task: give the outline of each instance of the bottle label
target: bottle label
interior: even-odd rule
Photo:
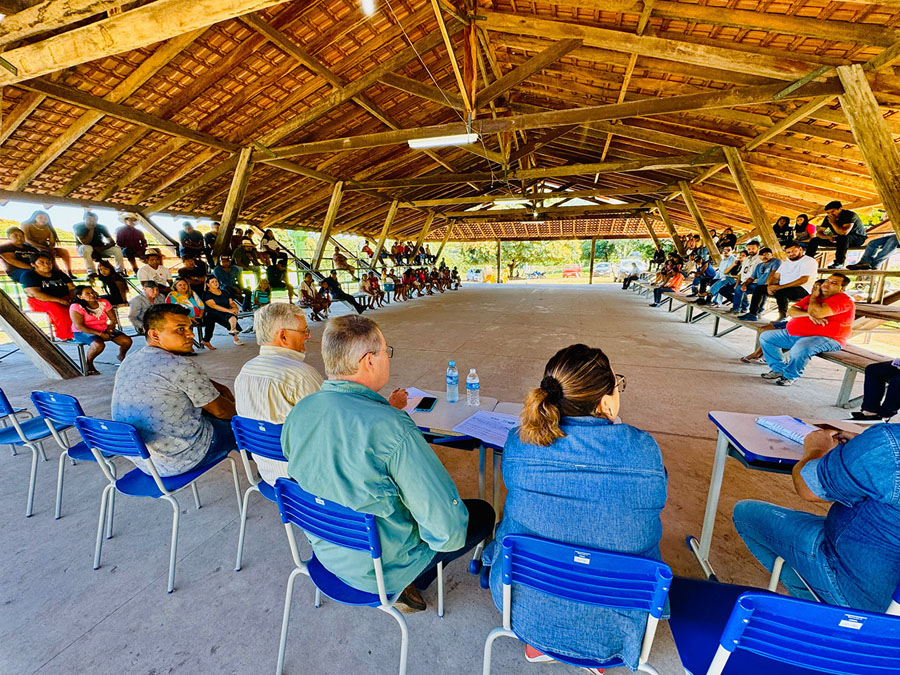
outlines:
[[[466,385],[467,390],[479,390],[480,388],[480,383],[478,382],[467,382]]]
[[[448,375],[446,379],[447,384],[451,386],[457,386],[458,384],[458,376],[452,376]]]

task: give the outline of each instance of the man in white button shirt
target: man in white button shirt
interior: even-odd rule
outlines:
[[[146,253],[145,260],[146,264],[139,268],[137,274],[138,282],[143,283],[149,281],[153,281],[167,292],[171,284],[171,274],[169,270],[162,265],[162,255],[158,249],[148,249]]]
[[[305,396],[319,390],[324,378],[311,366],[305,363],[305,347],[310,334],[303,309],[288,303],[272,303],[257,310],[254,316],[254,325],[260,352],[258,356],[245,363],[235,381],[235,402],[238,415],[280,425],[296,403]],[[261,479],[272,485],[278,477],[287,477],[287,463],[255,456]]]

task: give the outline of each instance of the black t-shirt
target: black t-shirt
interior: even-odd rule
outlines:
[[[774,233],[778,241],[783,244],[793,239],[794,235],[793,227],[789,224],[781,226],[776,224],[773,228]]]
[[[842,209],[837,218],[837,224],[841,226],[851,225],[847,235],[855,235],[863,237],[867,235],[865,226],[857,213],[846,209]],[[822,223],[822,227],[834,234],[836,233],[831,225],[829,218],[826,216]]]
[[[275,265],[271,265],[266,268],[266,275],[270,285],[274,288],[283,288],[285,284],[285,277],[287,270],[281,270]]]
[[[71,278],[66,274],[58,270],[54,269],[51,273],[50,277],[46,277],[33,270],[25,272],[22,276],[19,283],[25,288],[40,288],[40,290],[48,295],[59,298],[64,298],[68,297],[69,293],[68,285],[72,283]]]
[[[333,293],[340,293],[341,291],[340,283],[331,276],[327,276],[323,278],[323,282],[327,285],[329,290]]]
[[[182,231],[179,234],[179,240],[183,249],[188,248],[192,250],[197,250],[203,247],[204,241],[203,235],[196,230],[189,233]],[[191,245],[187,245],[189,241]]]
[[[30,264],[34,258],[39,252],[36,248],[28,244],[17,245],[12,243],[8,243],[0,246],[0,261],[9,276],[17,282],[21,279],[23,274],[32,270],[25,268],[18,268],[11,265],[1,256],[4,254],[13,253],[16,260],[25,263]]]
[[[723,234],[720,238],[717,245],[720,250],[727,246],[734,248],[737,243],[737,237],[732,233],[730,234]],[[664,253],[663,258],[664,260]]]
[[[98,277],[106,292],[105,298],[113,305],[122,305],[127,304],[127,300],[123,297],[117,282],[123,282],[127,283],[123,276],[114,270],[111,274],[105,276],[98,273]]]
[[[220,288],[220,295],[216,295],[208,291],[204,292],[201,297],[204,303],[213,302],[219,307],[226,309],[230,308],[230,301],[233,295],[226,289]],[[222,311],[220,310],[212,310],[215,311]]]
[[[208,250],[213,250],[215,242],[217,237],[217,233],[210,231],[203,235],[205,246]]]

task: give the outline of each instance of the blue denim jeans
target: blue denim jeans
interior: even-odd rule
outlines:
[[[806,366],[811,358],[818,353],[832,351],[837,351],[841,349],[841,344],[831,338],[820,336],[799,337],[790,335],[786,329],[782,329],[760,333],[760,344],[765,360],[772,371],[779,373],[788,380],[793,380],[801,377]],[[787,351],[787,361],[785,361],[783,350]]]
[[[891,233],[873,240],[868,244],[859,262],[867,264],[877,269],[900,245],[896,234]]]
[[[743,500],[734,505],[733,519],[736,529],[750,551],[766,570],[771,571],[777,556],[784,558],[785,562],[780,579],[792,596],[805,599],[814,599],[800,578],[806,581],[820,599],[829,604],[847,606],[847,600],[837,585],[836,576],[823,550],[825,535],[825,518],[801,511],[796,511],[757,500]]]
[[[733,289],[736,283],[735,278],[727,277],[729,278],[722,279],[718,281],[711,287],[710,292],[714,302],[719,294],[724,298],[730,299],[729,296],[733,293]]]
[[[741,284],[739,282],[735,287],[732,307],[734,311],[747,311],[749,304],[749,300],[756,287],[756,284],[748,284],[748,287],[746,291],[742,290]]]

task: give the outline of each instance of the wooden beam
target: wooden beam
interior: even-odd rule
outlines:
[[[340,204],[343,190],[343,182],[338,181],[333,187],[329,204],[313,257],[312,268],[316,270],[320,268],[326,247],[331,234]]]
[[[606,162],[587,164],[580,164],[509,171],[503,176],[507,181],[585,175],[592,175],[598,173],[618,173],[651,170],[662,170],[676,168],[692,168],[721,162],[722,154],[717,150],[704,157],[697,155],[686,155],[658,157],[618,162]],[[491,173],[445,174],[438,173],[409,179],[394,179],[360,182],[350,188],[356,190],[419,187],[424,186],[474,182],[483,182],[494,183],[497,179],[497,174]]]
[[[193,181],[173,191],[168,195],[157,200],[144,209],[149,213],[157,212],[166,209],[197,189],[217,179],[237,166],[238,158],[238,153],[234,153],[232,157],[219,163],[218,165],[210,169]]]
[[[560,198],[571,199],[581,198],[612,197],[639,195],[647,195],[671,192],[674,188],[667,186],[641,186],[643,187],[613,188],[599,188],[588,190],[537,192],[526,196],[519,196],[507,194],[492,194],[417,200],[401,203],[399,208],[419,208],[465,204],[492,204],[499,201],[538,200],[544,200]]]
[[[593,277],[595,258],[596,238],[592,237],[590,240],[590,252],[589,273],[589,277],[588,284],[592,285],[593,281]]]
[[[438,0],[431,0],[432,5],[437,22],[440,34],[447,50],[450,63],[459,88],[462,100],[467,111],[471,111],[473,106],[454,53],[451,37],[441,13],[441,6]]]
[[[497,284],[501,283],[501,240],[497,238],[496,259],[497,275],[495,281]]]
[[[641,217],[647,229],[654,244],[657,249],[661,249],[662,247],[659,238],[654,229],[653,223],[650,217],[646,212],[642,212]]]
[[[220,153],[214,149],[207,149],[190,157],[185,161],[180,163],[175,170],[167,174],[161,179],[145,188],[136,195],[126,201],[132,205],[137,205],[145,201],[191,173],[199,167],[208,162]]]
[[[39,329],[22,311],[2,289],[0,289],[0,328],[47,378],[58,380],[79,377],[81,374],[73,361],[49,339],[48,335]]]
[[[676,250],[680,256],[684,256],[685,252],[683,243],[668,212],[665,202],[661,200],[657,200],[655,204],[660,216],[664,223],[674,244]]]
[[[100,21],[27,45],[4,52],[3,57],[19,70],[16,75],[0,68],[0,86],[26,81],[53,72],[112,55],[130,51],[153,44],[248,13],[254,12],[280,3],[285,0],[155,0],[147,4]]]
[[[0,144],[4,143],[15,131],[28,116],[41,104],[45,97],[42,95],[32,92],[26,92],[10,113],[4,116],[0,120]]]
[[[782,80],[794,80],[808,73],[818,65],[799,58],[779,57],[756,53],[749,59],[746,52],[721,47],[649,36],[638,36],[620,31],[573,23],[540,19],[526,13],[512,14],[479,8],[478,14],[485,17],[484,29],[547,39],[562,39],[581,38],[585,45],[702,66],[729,70]]]
[[[865,158],[871,177],[894,231],[900,236],[900,156],[862,67],[855,64],[850,66],[842,66],[837,69],[838,75],[844,87],[844,92],[840,97],[841,104],[859,148]]]
[[[100,201],[108,199],[117,193],[123,188],[137,179],[158,163],[188,143],[186,139],[175,138],[157,148],[138,162],[132,165],[130,169],[117,180],[106,186],[97,196]]]
[[[627,203],[625,204],[608,204],[585,206],[540,206],[523,208],[470,211],[455,211],[441,212],[444,217],[451,219],[465,219],[469,218],[511,220],[520,217],[531,217],[535,212],[551,216],[561,215],[574,217],[599,213],[612,213],[624,211],[630,211],[650,207],[649,203]]]
[[[721,257],[716,245],[712,238],[704,218],[697,205],[691,192],[690,184],[683,180],[680,184],[682,197],[700,233],[704,243],[704,246],[708,249],[710,257],[717,265],[720,261]]]
[[[554,141],[568,133],[578,128],[577,124],[568,126],[557,127],[546,132],[543,135],[533,138],[524,144],[516,151],[510,154],[508,164],[514,164],[519,160],[531,154],[540,148]]]
[[[121,208],[134,213],[134,208],[127,205],[114,202],[66,197],[30,192],[17,192],[0,189],[0,201],[8,200],[31,203],[37,206],[46,205],[57,205],[72,206],[85,209],[106,208]],[[174,210],[163,208],[156,212],[179,216],[189,216],[199,218],[208,218],[212,214],[206,213],[201,213],[183,210]]]
[[[483,136],[500,132],[585,124],[604,121],[708,109],[768,103],[784,87],[780,84],[748,87],[686,95],[644,99],[622,103],[525,114],[494,119],[486,118],[473,121],[472,130]],[[270,157],[261,152],[258,159],[281,158],[310,154],[347,151],[407,143],[411,139],[462,133],[466,130],[465,126],[458,122],[447,124],[303,143],[274,148]],[[803,98],[811,96],[838,95],[842,90],[836,78],[822,83],[809,83],[786,98]]]
[[[475,100],[475,107],[480,108],[484,107],[497,98],[531,76],[567,55],[573,50],[582,46],[582,41],[578,39],[564,39],[553,44],[521,65],[515,68],[478,93]]]
[[[397,214],[399,202],[400,201],[395,199],[391,203],[390,207],[376,245],[373,257],[373,262],[377,265],[381,253],[384,248],[385,242],[391,227]]]
[[[45,0],[5,17],[0,24],[0,45],[6,45],[42,33],[57,30],[117,7],[121,7],[121,0]]]
[[[434,256],[435,260],[439,262],[440,257],[449,240],[452,235],[453,230],[455,226],[455,223],[451,221],[450,223],[446,225],[447,231],[438,250]]]
[[[431,226],[435,218],[435,213],[432,211],[428,211],[426,215],[425,221],[422,228],[417,237],[414,249],[414,254],[422,246],[431,228]]]
[[[737,149],[725,146],[724,150],[727,164],[735,184],[751,216],[751,221],[763,240],[765,246],[771,249],[776,257],[783,259],[784,253],[774,232],[772,219],[766,212],[758,195],[741,157]]]
[[[51,82],[47,80],[40,79],[22,83],[19,86],[86,109],[102,115],[107,115],[171,135],[229,152],[234,152],[239,149],[239,145],[216,138],[213,136],[144,112],[103,98],[97,97],[77,89]]]
[[[235,225],[242,207],[252,168],[251,161],[252,148],[248,146],[241,149],[238,155],[234,174],[224,208],[213,250],[213,258],[216,259],[231,239]]]
[[[435,87],[430,86],[413,79],[393,73],[387,73],[379,79],[379,82],[412,95],[458,110],[466,110],[462,98],[456,93],[444,91]]]

